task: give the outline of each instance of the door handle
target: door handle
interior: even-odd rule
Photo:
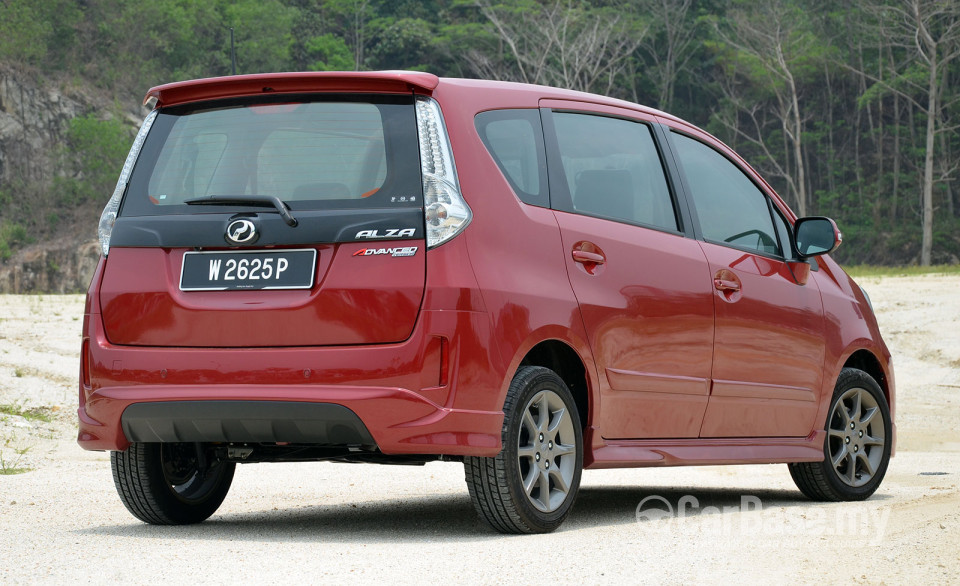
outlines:
[[[605,257],[601,254],[579,250],[572,250],[572,257],[575,262],[582,263],[605,264]]]
[[[714,281],[715,288],[720,291],[740,291],[740,284],[735,281],[717,278],[715,278]]]

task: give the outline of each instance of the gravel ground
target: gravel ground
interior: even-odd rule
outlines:
[[[155,527],[140,523],[126,512],[114,490],[107,454],[81,451],[75,444],[76,380],[82,298],[77,296],[0,296],[0,469],[29,468],[28,472],[0,477],[0,583],[141,583],[199,581],[210,583],[313,581],[422,583],[426,580],[462,582],[710,582],[740,579],[812,582],[896,583],[956,583],[960,560],[960,276],[863,279],[874,302],[886,340],[893,350],[898,386],[898,450],[879,492],[865,503],[822,504],[809,502],[796,490],[784,465],[585,471],[579,500],[560,531],[546,536],[502,536],[492,532],[475,517],[459,464],[433,463],[420,468],[327,463],[239,465],[231,493],[216,515],[197,527]],[[684,515],[656,515],[665,501]]]

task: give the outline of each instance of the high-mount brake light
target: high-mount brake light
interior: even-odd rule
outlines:
[[[418,96],[416,102],[416,114],[419,136],[427,246],[433,248],[451,239],[465,229],[472,217],[472,212],[463,198],[461,193],[451,148],[438,103],[430,97]]]
[[[98,228],[98,235],[102,254],[107,257],[112,229],[116,220],[122,197],[133,168],[148,132],[157,115],[157,110],[153,110],[146,117],[143,122],[126,159],[113,194],[107,203],[101,215]]]

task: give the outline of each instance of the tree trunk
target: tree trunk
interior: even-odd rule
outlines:
[[[894,93],[894,138],[893,161],[893,174],[892,195],[890,213],[890,219],[891,225],[896,225],[898,213],[898,205],[900,174],[901,156],[900,152],[901,110],[898,93]]]
[[[874,147],[876,150],[876,186],[873,194],[872,211],[872,224],[875,228],[879,226],[882,212],[883,190],[885,179],[884,174],[885,168],[884,164],[885,162],[884,151],[886,133],[884,123],[885,118],[884,111],[884,99],[882,98],[877,101],[878,114],[877,118],[878,124],[878,131],[874,140]],[[882,80],[885,66],[883,62],[883,50],[882,47],[878,49],[877,59],[878,63],[878,78]]]
[[[807,216],[807,202],[808,204],[805,170],[805,164],[802,146],[802,123],[798,100],[798,94],[793,76],[786,64],[781,55],[780,61],[784,75],[788,82],[792,107],[791,125],[793,129],[792,144],[796,166],[797,180],[797,195],[799,203],[798,209],[800,217]],[[778,46],[778,54],[782,54]]]
[[[951,156],[950,142],[948,140],[948,133],[942,129],[947,124],[942,114],[943,104],[943,91],[949,87],[949,78],[950,68],[946,66],[942,68],[942,76],[938,88],[940,95],[938,99],[939,105],[941,112],[938,116],[938,123],[941,129],[937,132],[939,139],[939,152],[941,164],[940,181],[943,185],[944,189],[944,201],[946,205],[946,216],[951,219],[955,217],[955,209],[954,205],[951,172],[949,168],[950,162],[954,160]]]
[[[934,57],[930,62],[930,67],[928,84],[928,99],[923,184],[922,189],[922,229],[921,266],[930,266],[931,260],[933,233],[933,185],[934,143],[936,126],[937,106],[937,61],[934,53]]]
[[[835,146],[834,127],[834,103],[830,72],[825,61],[824,66],[825,78],[827,90],[827,108],[828,150],[825,159],[827,174],[828,189],[831,194],[836,193],[835,169],[836,150]],[[835,213],[832,209],[830,213]]]

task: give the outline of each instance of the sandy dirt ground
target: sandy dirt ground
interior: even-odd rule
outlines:
[[[784,465],[586,471],[577,505],[559,532],[545,536],[502,536],[494,533],[475,517],[459,463],[433,463],[420,468],[327,463],[239,465],[231,492],[217,514],[204,524],[188,527],[153,527],[130,517],[115,493],[107,454],[82,451],[75,443],[76,382],[82,303],[80,296],[0,296],[0,469],[28,468],[24,473],[0,476],[0,583],[183,583],[189,580],[210,583],[309,581],[422,583],[426,580],[479,583],[730,582],[734,580],[847,583],[958,583],[960,558],[960,277],[925,276],[861,280],[873,300],[885,338],[893,353],[897,383],[898,451],[877,494],[864,503],[822,504],[806,500],[794,486]],[[671,516],[654,514],[668,505],[677,513]]]

